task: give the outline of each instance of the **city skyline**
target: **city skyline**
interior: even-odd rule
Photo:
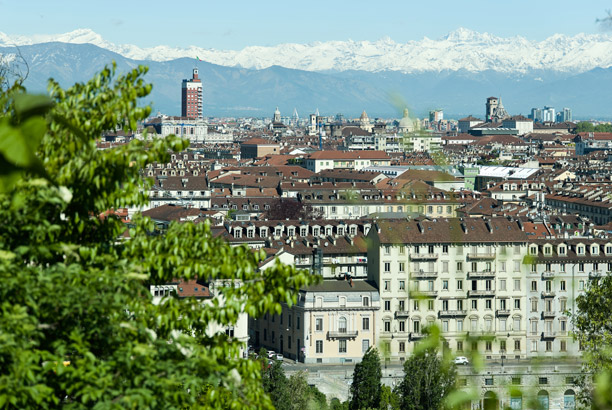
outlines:
[[[118,44],[132,44],[142,47],[161,45],[176,47],[197,46],[207,48],[235,50],[250,46],[271,46],[286,43],[307,43],[336,40],[373,41],[388,37],[399,43],[427,38],[437,39],[461,27],[502,37],[521,36],[538,42],[555,34],[575,35],[579,33],[594,34],[604,32],[605,28],[596,21],[606,16],[609,2],[597,1],[584,4],[579,8],[569,7],[569,2],[547,1],[534,3],[521,0],[499,13],[490,9],[490,3],[483,0],[473,1],[468,5],[447,1],[438,2],[434,14],[429,3],[406,4],[387,1],[378,5],[381,18],[372,18],[372,7],[364,2],[348,2],[325,3],[318,1],[288,7],[280,1],[269,2],[265,5],[239,2],[228,5],[217,3],[201,4],[189,1],[168,7],[158,2],[145,8],[141,3],[107,2],[108,7],[100,8],[68,0],[57,5],[36,0],[17,3],[0,2],[1,13],[0,24],[3,33],[10,36],[21,35],[25,36],[59,34],[86,27],[102,35],[106,40]],[[552,14],[556,17],[551,19],[541,17]],[[559,20],[571,23],[559,25]]]

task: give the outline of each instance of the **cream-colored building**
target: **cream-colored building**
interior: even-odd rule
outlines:
[[[344,280],[327,280],[317,285],[300,290],[297,304],[290,308],[286,306],[280,315],[267,315],[260,319],[251,319],[251,343],[281,353],[288,358],[306,363],[350,363],[359,362],[368,347],[376,344],[376,323],[380,304],[378,291],[372,283],[361,280],[353,280],[348,277]]]

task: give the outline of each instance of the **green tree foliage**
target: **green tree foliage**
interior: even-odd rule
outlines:
[[[387,410],[395,410],[400,408],[400,399],[396,392],[391,389],[391,387],[382,384],[381,389],[381,396],[380,409]]]
[[[400,397],[400,408],[403,410],[435,410],[443,408],[447,397],[454,389],[456,378],[456,368],[451,364],[441,359],[438,355],[438,350],[434,348],[430,348],[416,352],[404,363],[404,378],[397,388],[397,393]]]
[[[586,121],[583,121],[576,124],[576,133],[589,132],[612,132],[612,124],[600,124],[594,125],[590,122]]]
[[[577,297],[576,301],[577,311],[572,318],[575,326],[575,336],[584,350],[583,355],[583,363],[584,369],[583,376],[578,378],[578,383],[581,388],[578,398],[584,405],[591,405],[595,408],[610,408],[605,406],[601,407],[597,404],[612,402],[612,323],[609,318],[612,310],[612,276],[605,276],[599,280],[591,281],[585,292]],[[595,375],[594,384],[589,376],[584,375]]]
[[[312,283],[315,278],[280,264],[262,273],[256,268],[264,255],[242,247],[233,247],[212,237],[209,224],[171,224],[165,235],[151,235],[155,228],[150,220],[137,216],[133,219],[128,242],[117,240],[126,228],[117,217],[98,218],[106,210],[145,204],[148,182],[139,173],[149,162],[168,162],[170,150],[184,150],[188,143],[175,137],[148,142],[134,141],[115,149],[97,150],[96,141],[104,130],[132,129],[150,113],[150,107],[138,107],[138,99],[149,94],[152,87],[144,82],[145,66],[117,77],[114,66],[105,68],[91,80],[63,90],[55,81],[50,81],[50,99],[28,95],[18,85],[1,94],[0,135],[0,286],[0,408],[272,408],[272,402],[263,390],[260,362],[238,358],[239,342],[209,329],[233,325],[242,311],[259,318],[266,312],[280,312],[282,303],[294,304],[297,289]],[[216,296],[205,304],[190,298],[168,297],[159,305],[153,304],[148,285],[171,282],[175,278],[197,279],[228,285],[215,287]]]
[[[262,360],[263,375],[262,377],[264,389],[271,399],[276,410],[302,410],[319,409],[323,410],[327,409],[327,405],[326,396],[315,387],[308,384],[306,373],[301,371],[294,374],[287,378],[281,365],[282,363],[276,360],[269,361],[266,354]]]
[[[354,370],[352,383],[350,389],[351,397],[349,407],[352,410],[371,408],[379,408],[381,401],[381,383],[382,375],[380,359],[378,351],[375,347],[370,347],[364,355],[361,362],[356,364]]]

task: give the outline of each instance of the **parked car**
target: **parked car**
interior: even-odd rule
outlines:
[[[275,358],[273,357],[277,354],[273,351],[272,350],[268,351],[268,356],[270,359]]]
[[[276,353],[273,357],[277,360],[278,360],[282,361],[284,358],[282,354],[280,353]]]
[[[468,358],[463,356],[459,356],[454,359],[454,364],[461,365],[469,365],[469,360],[467,359]]]

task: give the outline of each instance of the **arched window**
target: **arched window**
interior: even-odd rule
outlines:
[[[539,409],[544,410],[548,410],[549,408],[549,395],[547,391],[543,390],[541,390],[538,394],[538,401],[540,405]]]
[[[571,389],[569,389],[565,391],[564,396],[564,409],[567,410],[574,410],[575,408],[575,392]]]
[[[498,410],[499,406],[499,404],[497,396],[493,391],[487,391],[484,395],[483,406],[485,410]]]
[[[513,391],[511,392],[510,403],[510,408],[513,410],[521,410],[522,408],[522,393],[519,391]]]

